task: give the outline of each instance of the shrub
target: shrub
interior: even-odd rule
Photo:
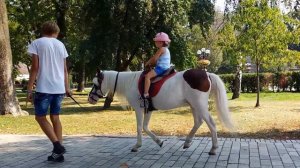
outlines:
[[[273,90],[274,91],[295,91],[300,92],[300,72],[280,72],[278,73],[261,73],[259,74],[260,80],[260,90],[263,91]],[[242,92],[246,92],[248,93],[250,92],[255,93],[257,90],[257,88],[256,73],[243,73],[242,76],[242,81],[241,88]],[[233,84],[233,83],[235,76],[234,74],[222,74],[220,76],[225,84],[225,85],[227,92],[232,92]]]
[[[291,84],[295,90],[295,91],[300,92],[300,72],[292,72],[291,77],[292,79],[291,80],[292,84]]]
[[[223,74],[218,76],[220,76],[220,77],[223,81],[225,85],[227,93],[228,92],[232,92],[233,84],[233,83],[235,76],[234,74]]]

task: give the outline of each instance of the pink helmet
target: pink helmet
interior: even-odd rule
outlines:
[[[158,32],[153,40],[156,41],[171,42],[171,40],[170,40],[168,35],[166,33],[162,32],[159,33]]]

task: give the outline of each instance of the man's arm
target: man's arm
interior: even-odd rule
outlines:
[[[66,59],[64,59],[64,80],[65,86],[66,96],[69,96],[67,97],[71,96],[71,92],[69,87],[68,72],[67,66]]]
[[[28,92],[32,92],[34,82],[35,82],[37,75],[39,67],[39,60],[38,55],[33,54],[32,57],[32,63],[30,75],[29,81],[27,86],[27,90]]]
[[[32,54],[32,64],[30,74],[29,81],[27,87],[27,99],[30,101],[32,101],[32,92],[34,83],[36,79],[39,67],[39,60],[38,55],[34,54]]]

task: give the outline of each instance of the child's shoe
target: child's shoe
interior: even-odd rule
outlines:
[[[145,97],[141,96],[140,99],[140,107],[148,109],[149,105],[149,100],[150,98],[149,97]]]

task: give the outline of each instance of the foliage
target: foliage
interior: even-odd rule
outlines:
[[[220,38],[219,37],[218,45],[221,49],[223,56],[223,61],[221,65],[218,70],[218,73],[231,73],[237,71],[237,66],[240,66],[245,58],[242,56],[241,51],[240,45],[238,43],[238,36],[235,34],[234,25],[227,21],[222,29],[219,34]]]
[[[189,41],[196,38],[201,40],[205,35],[207,45],[212,48],[212,62],[211,66],[214,71],[220,63],[221,58],[220,51],[215,44],[216,39],[212,29],[210,27],[214,20],[214,5],[210,0],[205,1],[195,0],[181,1],[173,0],[169,1],[159,0],[155,1],[149,0],[131,0],[125,1],[89,0],[85,1],[81,0],[76,1],[72,0],[40,1],[36,0],[30,1],[10,0],[6,0],[9,7],[9,11],[10,29],[14,60],[14,66],[21,62],[30,65],[30,57],[27,56],[26,49],[27,45],[36,38],[40,37],[39,29],[41,24],[47,20],[53,20],[62,21],[60,15],[64,16],[63,24],[61,28],[64,32],[63,42],[64,42],[70,55],[69,60],[70,60],[69,67],[71,68],[73,76],[77,79],[84,73],[88,76],[93,76],[96,68],[107,69],[125,70],[129,68],[132,70],[140,70],[141,64],[152,56],[156,50],[153,42],[153,38],[157,32],[163,31],[169,34],[172,41],[170,47],[172,61],[178,70],[195,67],[197,60],[194,55],[194,44]],[[197,27],[198,34],[194,34],[193,27]]]
[[[286,91],[291,91],[300,92],[300,72],[282,72],[278,73],[260,73],[259,75],[261,80],[260,81],[260,90],[266,91],[270,91],[271,90],[275,92]],[[242,92],[253,93],[257,92],[256,74],[254,73],[244,73],[242,77],[242,86],[241,88]],[[222,74],[220,76],[224,82],[227,90],[227,92],[232,92],[234,76],[234,74]]]
[[[96,55],[92,60],[90,65],[95,64],[104,69],[126,70],[130,66],[130,69],[139,70],[140,64],[150,58],[156,50],[154,46],[153,39],[156,33],[157,33],[162,31],[168,33],[172,41],[170,47],[172,57],[172,61],[178,69],[182,69],[191,65],[191,55],[186,43],[189,30],[186,26],[188,24],[187,11],[189,11],[190,5],[190,1],[161,1],[163,0],[153,1],[148,0],[140,1],[135,0],[127,1],[116,1],[110,2],[102,0],[100,1],[90,1],[87,3],[88,9],[88,18],[92,18],[88,26],[91,27],[91,35],[89,41],[93,46],[90,52]],[[135,63],[135,65],[129,65],[132,63]]]
[[[191,9],[189,16],[190,25],[192,26],[196,24],[199,25],[203,37],[205,38],[208,36],[207,32],[208,33],[210,29],[210,27],[214,21],[214,19],[215,11],[213,2],[209,0],[194,0],[196,1],[192,2]]]
[[[298,27],[299,23],[281,14],[279,8],[273,8],[269,7],[267,1],[263,0],[258,2],[253,0],[248,0],[241,3],[239,13],[233,18],[235,25],[235,30],[239,32],[239,41],[245,55],[250,56],[255,62],[259,66],[263,64],[266,66],[271,65],[281,64],[285,62],[293,62],[295,59],[300,57],[300,54],[298,53],[287,50],[287,44],[296,42],[300,39],[294,37],[299,34]],[[295,25],[295,29],[291,31],[288,30],[286,24],[284,23],[293,22]]]
[[[228,47],[231,45],[235,54],[232,55],[248,56],[255,62],[258,74],[261,65],[267,68],[273,66],[277,67],[281,64],[289,62],[294,62],[300,58],[300,54],[294,51],[288,50],[288,44],[295,43],[299,41],[298,34],[299,36],[299,22],[287,16],[281,14],[279,8],[271,3],[267,0],[247,0],[240,3],[239,4],[229,23],[229,26],[225,26],[225,32],[230,32],[236,37],[232,39],[233,43],[229,45],[224,45]],[[257,101],[256,106],[259,106],[259,89],[257,89]],[[259,75],[257,74],[257,88],[260,88]],[[287,24],[293,25],[293,29],[288,29]],[[226,31],[227,27],[229,31]]]
[[[41,24],[44,20],[49,20],[54,18],[51,14],[53,12],[52,8],[53,8],[52,4],[48,1],[42,1],[36,0],[28,1],[24,1],[6,0],[7,4],[9,23],[10,36],[13,59],[14,72],[15,71],[19,62],[25,63],[28,67],[30,64],[30,58],[27,53],[27,46],[31,41],[40,36],[39,28]]]
[[[10,24],[10,33],[15,71],[19,62],[25,63],[29,67],[31,63],[30,58],[27,53],[27,45],[33,40],[40,37],[40,25],[44,22],[48,20],[56,20],[63,21],[58,16],[62,13],[66,15],[65,19],[66,21],[67,31],[65,27],[60,27],[63,34],[63,39],[59,39],[65,43],[70,56],[69,59],[70,60],[69,67],[71,70],[80,71],[82,66],[85,62],[83,59],[87,54],[82,51],[86,51],[84,39],[85,41],[87,38],[87,28],[82,24],[85,19],[85,10],[82,10],[84,4],[83,1],[64,0],[58,1],[36,1],[38,0],[30,1],[23,1],[7,0]]]
[[[208,58],[211,64],[208,67],[208,71],[213,72],[215,72],[219,67],[223,59],[223,54],[221,49],[218,45],[218,41],[220,40],[219,31],[220,24],[222,24],[220,19],[217,17],[220,15],[216,15],[216,19],[214,23],[211,26],[205,36],[204,37],[201,29],[199,25],[196,25],[192,26],[191,33],[191,37],[188,41],[189,47],[193,52],[195,56],[194,59],[197,60],[196,53],[198,49],[205,48],[210,49],[211,52]],[[194,67],[198,66],[196,61],[193,61],[195,65],[192,66]]]
[[[220,77],[223,81],[225,85],[226,89],[226,90],[228,93],[232,92],[233,86],[233,82],[235,78],[235,75],[233,74],[221,74],[219,75]]]

